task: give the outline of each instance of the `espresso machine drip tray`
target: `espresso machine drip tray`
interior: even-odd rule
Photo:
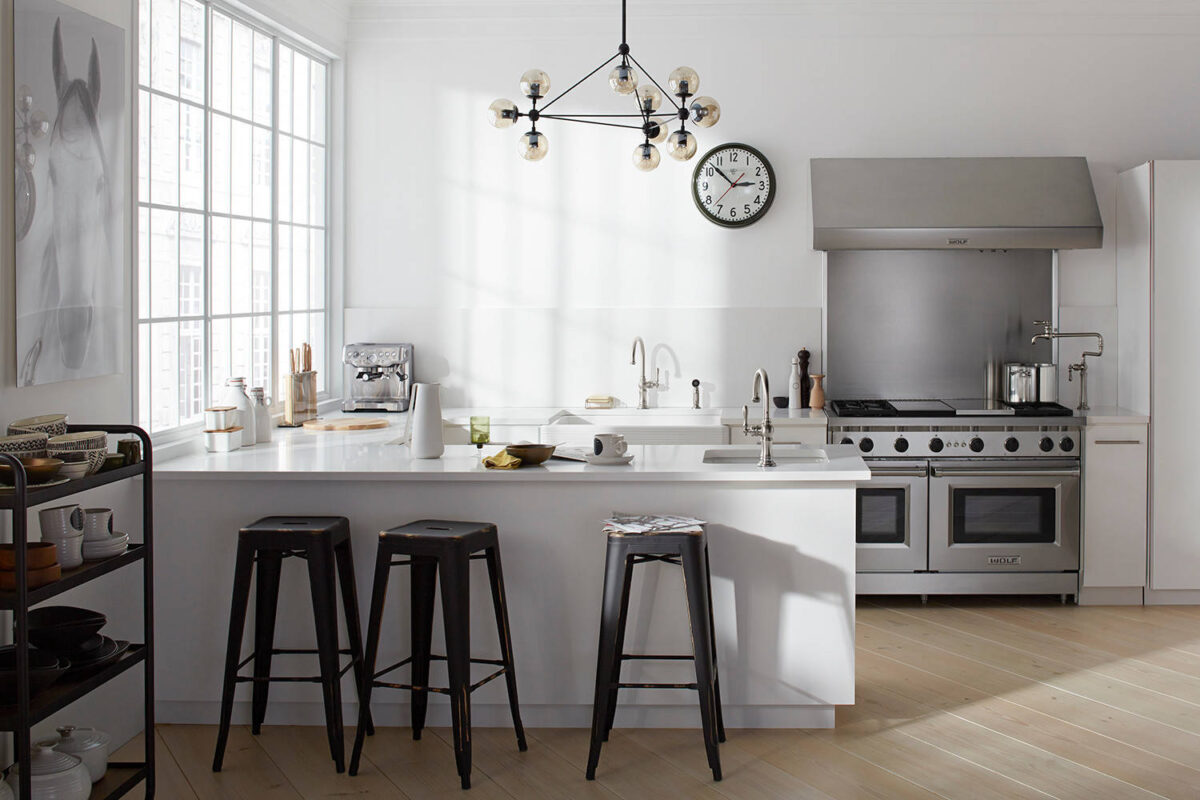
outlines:
[[[343,410],[349,412],[367,411],[374,412],[402,412],[408,410],[410,393],[413,377],[413,344],[358,343],[344,345],[343,358],[346,369],[345,383],[346,393]]]

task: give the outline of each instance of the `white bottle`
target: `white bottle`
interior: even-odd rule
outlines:
[[[227,378],[225,389],[221,399],[222,403],[236,407],[238,411],[239,423],[242,427],[242,447],[254,446],[257,438],[256,425],[256,419],[253,405],[246,391],[244,377]]]
[[[251,399],[253,403],[256,422],[256,443],[267,443],[271,441],[272,433],[271,417],[269,407],[265,397],[265,390],[261,387],[255,387],[250,390]]]
[[[414,385],[412,403],[409,413],[411,434],[409,443],[412,456],[418,459],[433,459],[440,458],[444,451],[443,423],[440,399],[440,385],[436,383],[418,383]]]
[[[801,376],[798,357],[793,357],[791,363],[791,371],[789,381],[789,409],[797,410],[801,409],[802,404],[801,383]]]

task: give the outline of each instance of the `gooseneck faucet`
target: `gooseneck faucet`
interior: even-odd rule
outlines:
[[[1098,348],[1094,351],[1086,351],[1081,354],[1081,360],[1077,363],[1068,365],[1068,382],[1072,381],[1074,373],[1080,373],[1080,395],[1077,410],[1089,410],[1087,399],[1087,357],[1102,357],[1104,347],[1103,338],[1098,332],[1060,332],[1054,329],[1051,322],[1045,321],[1036,321],[1035,325],[1041,326],[1042,331],[1032,337],[1031,344],[1037,344],[1040,339],[1049,342],[1061,338],[1096,338]]]
[[[648,409],[647,390],[659,387],[659,369],[655,367],[655,381],[648,381],[646,377],[646,357],[644,341],[641,336],[636,336],[633,342],[631,365],[637,365],[638,350],[641,350],[642,359],[640,379],[638,383],[639,395],[638,409]]]
[[[776,463],[772,456],[771,447],[773,436],[773,426],[770,415],[770,407],[771,401],[768,375],[764,369],[758,368],[754,375],[752,387],[752,402],[756,403],[761,401],[763,417],[761,423],[751,426],[749,422],[749,410],[747,405],[743,405],[743,424],[742,429],[744,434],[760,438],[761,442],[760,458],[758,463],[759,467],[775,467]]]

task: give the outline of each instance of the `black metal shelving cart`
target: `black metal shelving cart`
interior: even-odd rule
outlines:
[[[141,440],[143,461],[47,488],[29,487],[23,466],[12,456],[0,452],[0,462],[12,467],[15,479],[12,491],[0,494],[0,509],[12,512],[16,591],[0,591],[0,610],[13,611],[16,652],[17,703],[0,707],[0,732],[13,732],[19,775],[21,797],[30,798],[31,727],[137,665],[144,664],[144,762],[110,762],[107,776],[92,788],[91,800],[119,798],[145,780],[145,798],[153,798],[155,790],[152,581],[152,457],[150,437],[142,428],[130,425],[69,425],[68,431],[103,431],[114,435],[133,434]],[[95,672],[75,678],[69,675],[35,697],[30,696],[29,669],[28,608],[78,586],[137,562],[142,563],[144,642],[133,644],[116,660]],[[75,569],[63,570],[61,580],[33,589],[27,588],[26,555],[29,508],[140,475],[142,479],[143,543],[130,545],[125,554],[100,561],[87,562]]]

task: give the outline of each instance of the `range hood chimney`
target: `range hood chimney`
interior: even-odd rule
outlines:
[[[1103,225],[1085,157],[1015,157],[1007,158],[817,159],[810,162],[815,250],[984,249],[1061,249],[1098,248],[1102,246]]]

